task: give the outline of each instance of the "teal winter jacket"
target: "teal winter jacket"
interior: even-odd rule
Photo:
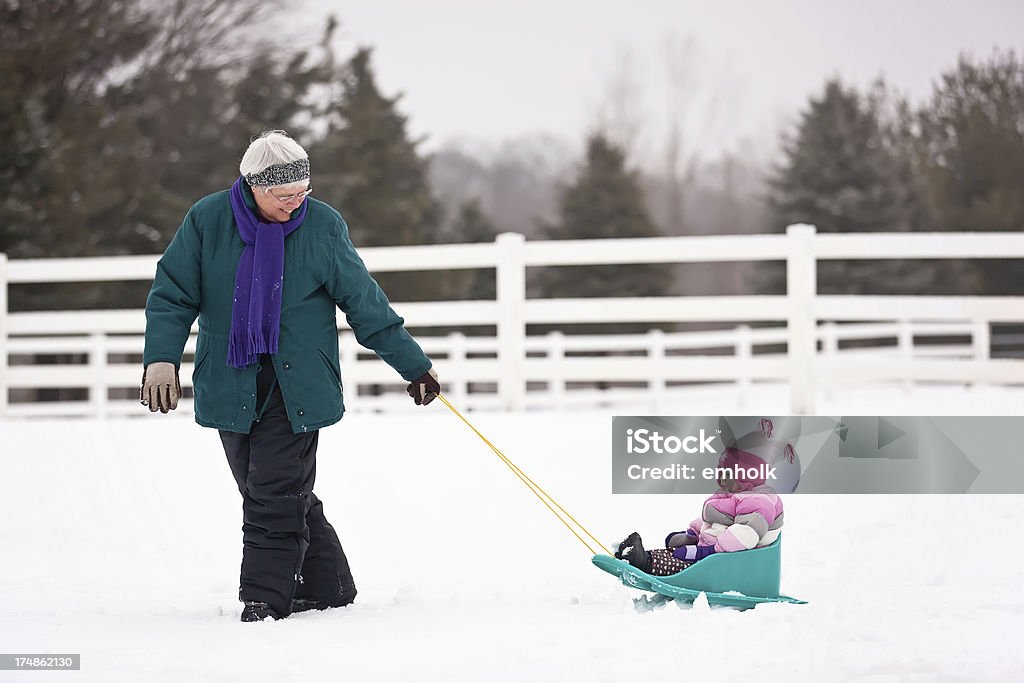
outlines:
[[[335,306],[342,310],[359,343],[375,352],[409,382],[430,370],[431,362],[411,336],[355,250],[342,216],[330,206],[311,197],[304,223],[286,238],[279,349],[272,359],[294,434],[337,423],[344,411]],[[165,360],[178,366],[192,325],[198,315],[199,330],[193,375],[195,418],[200,425],[233,432],[248,433],[261,407],[256,405],[256,364],[240,370],[226,364],[236,270],[244,245],[234,221],[227,189],[203,198],[192,207],[158,263],[155,278],[147,300],[144,365]],[[245,185],[246,203],[256,208],[250,189]]]

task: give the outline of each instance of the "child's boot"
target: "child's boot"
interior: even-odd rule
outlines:
[[[633,532],[626,539],[621,542],[615,555],[617,559],[625,560],[635,567],[646,573],[650,571],[651,563],[650,553],[646,551],[643,547],[641,538],[638,532]]]

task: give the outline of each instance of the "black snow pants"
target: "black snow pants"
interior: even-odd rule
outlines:
[[[354,585],[347,559],[335,530],[324,516],[323,505],[313,492],[318,431],[293,435],[271,360],[265,354],[261,359],[257,380],[257,406],[259,420],[253,423],[250,434],[219,431],[229,465],[243,500],[243,545],[239,597],[243,601],[265,602],[282,617],[291,614],[293,598],[320,601],[328,604],[353,597]]]

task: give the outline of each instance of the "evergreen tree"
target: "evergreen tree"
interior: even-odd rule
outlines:
[[[884,114],[889,95],[881,83],[867,97],[830,79],[821,97],[811,99],[808,109],[802,113],[795,135],[784,142],[784,161],[770,182],[769,208],[775,230],[796,223],[813,223],[819,232],[888,232],[909,230],[918,212],[910,165],[897,116]],[[831,293],[888,293],[920,291],[935,279],[934,267],[919,267],[912,271],[903,264],[883,261],[827,261],[819,264],[819,291]],[[761,292],[784,292],[784,266],[768,264],[757,271]]]
[[[319,162],[317,176],[326,180],[328,185],[320,194],[343,211],[354,241],[360,246],[406,245],[436,242],[440,215],[439,207],[430,192],[426,177],[426,163],[417,152],[417,142],[408,138],[406,117],[396,109],[400,97],[385,97],[378,88],[371,62],[372,50],[364,47],[356,53],[338,76],[341,94],[328,110],[332,122],[326,134],[317,144]]]
[[[285,128],[298,139],[309,133],[302,123],[309,120],[309,92],[329,81],[331,54],[327,46],[337,22],[329,21],[321,44],[326,56],[314,60],[315,46],[300,50],[256,51],[232,55],[228,37],[238,22],[227,14],[205,15],[203,31],[194,26],[196,35],[202,37],[211,30],[210,21],[225,22],[213,38],[221,49],[210,55],[211,44],[197,45],[192,39],[172,42],[169,47],[158,49],[149,64],[131,79],[107,92],[108,107],[132,128],[114,141],[143,149],[132,186],[140,193],[119,205],[121,230],[108,230],[107,254],[118,248],[133,253],[159,253],[175,231],[188,207],[202,196],[228,187],[238,175],[238,158],[254,136],[267,128]],[[253,0],[235,0],[228,5],[251,22],[259,18],[252,15]],[[186,11],[181,21],[195,21],[195,16]],[[170,25],[181,28],[177,18]]]
[[[114,68],[124,68],[139,56],[158,31],[153,16],[140,9],[137,2],[84,0],[64,2],[41,0],[34,2],[5,2],[0,5],[0,112],[0,136],[4,141],[0,162],[0,250],[14,257],[88,254],[98,235],[89,223],[94,203],[102,207],[113,200],[112,168],[129,162],[118,148],[104,148],[100,141],[111,127],[100,98],[103,85]]]
[[[788,141],[785,150],[786,161],[773,181],[771,204],[775,222],[780,226],[801,222],[813,222],[821,232],[866,232],[899,230],[908,228],[905,206],[906,192],[891,182],[898,172],[898,162],[880,120],[877,100],[863,97],[854,90],[844,88],[839,81],[828,81],[821,99],[812,99],[808,110],[803,113],[796,136]]]
[[[548,239],[598,239],[660,236],[660,232],[650,219],[638,178],[626,168],[624,153],[598,133],[590,137],[587,144],[586,160],[575,182],[563,188],[559,200],[558,223],[542,225],[543,236]],[[540,273],[539,282],[544,297],[628,297],[665,295],[672,280],[671,267],[666,265],[608,265],[546,268]]]
[[[326,81],[324,65],[311,60],[309,51],[284,50],[250,56],[253,45],[235,47],[233,36],[252,28],[261,17],[259,0],[199,0],[165,5],[138,0],[109,2],[41,0],[35,3],[16,2],[0,4],[0,78],[13,86],[0,91],[0,130],[11,143],[0,157],[0,249],[15,257],[108,255],[161,252],[190,205],[204,195],[228,186],[237,175],[237,160],[251,137],[266,127],[287,127],[310,106],[304,101],[313,85]],[[122,286],[24,285],[11,294],[13,307],[142,306],[146,282]]]
[[[995,53],[989,60],[978,63],[961,56],[956,67],[943,74],[930,101],[920,111],[920,173],[933,220],[932,230],[968,231],[1021,231],[1024,227],[1024,64],[1013,51]],[[1024,290],[1024,281],[1018,264],[1005,262],[986,263],[975,260],[961,265],[962,293],[1019,294]]]
[[[410,139],[406,129],[406,117],[396,109],[400,97],[386,97],[379,91],[371,64],[372,51],[368,48],[359,49],[339,75],[340,91],[328,108],[329,126],[326,135],[315,144],[316,161],[313,171],[317,195],[340,210],[348,225],[356,247],[429,244],[438,242],[441,222],[440,205],[431,192],[427,177],[427,161],[418,154],[416,141]],[[377,279],[391,298],[398,301],[439,297],[443,288],[436,271],[421,273],[384,273]]]

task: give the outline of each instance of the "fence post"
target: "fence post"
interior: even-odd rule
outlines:
[[[517,233],[503,233],[496,236],[497,259],[496,266],[496,299],[498,308],[497,325],[499,372],[498,383],[499,402],[504,409],[517,411],[525,409],[526,387],[524,375],[525,343],[526,329],[524,312],[525,300],[525,236]]]
[[[464,372],[466,357],[466,338],[464,334],[460,332],[451,332],[448,336],[448,345],[449,351],[448,362],[451,367],[460,373]],[[451,382],[452,389],[451,393],[457,405],[466,405],[467,401],[467,382],[464,377]]]
[[[91,380],[89,388],[89,399],[93,416],[101,419],[107,417],[107,389],[105,373],[107,358],[105,346],[105,336],[103,332],[92,332],[89,336],[89,350],[88,365],[90,370]]]
[[[752,383],[749,369],[753,354],[752,347],[752,331],[748,325],[738,325],[735,330],[734,352],[736,357],[737,377],[736,385],[738,393],[739,405],[746,406]]]
[[[823,369],[831,366],[831,363],[838,361],[839,346],[838,331],[838,327],[835,322],[830,321],[822,324],[821,328],[822,350],[823,360],[827,362],[822,364]],[[828,382],[823,384],[823,393],[828,400],[834,397],[833,389],[835,382]]]
[[[991,340],[990,335],[990,327],[987,320],[974,320],[973,325],[972,336],[973,358],[974,363],[979,371],[990,359]],[[975,382],[970,385],[972,388],[980,385],[980,382]]]
[[[7,320],[8,314],[8,289],[7,270],[8,258],[5,253],[0,252],[0,419],[6,415],[8,406],[8,388],[7,384],[8,354],[7,350],[8,340]]]
[[[648,356],[652,371],[648,384],[652,396],[653,410],[655,414],[661,413],[665,408],[666,388],[664,361],[666,354],[666,347],[663,330],[656,328],[652,328],[647,332],[648,348]]]
[[[902,319],[897,322],[898,328],[897,339],[898,355],[903,362],[902,366],[904,370],[902,380],[902,387],[905,394],[909,394],[912,392],[913,382],[911,371],[914,361],[914,350],[913,327],[911,320],[907,319]]]
[[[550,369],[549,380],[549,392],[553,398],[552,407],[557,410],[565,409],[566,383],[561,371],[563,361],[565,357],[565,339],[562,331],[550,331],[547,336],[548,350],[548,365]]]
[[[790,409],[796,415],[809,415],[815,412],[815,386],[814,379],[817,342],[815,331],[816,322],[814,309],[816,292],[816,256],[814,252],[815,227],[811,225],[798,224],[788,226],[787,233],[789,247],[787,260],[788,336],[787,349],[790,373]]]

